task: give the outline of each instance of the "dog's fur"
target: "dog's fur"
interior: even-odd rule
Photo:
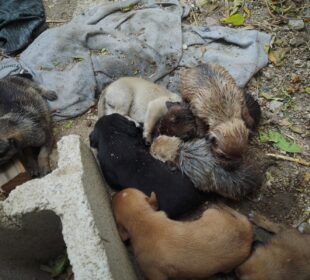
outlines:
[[[246,99],[242,90],[238,88],[234,80],[228,72],[221,66],[213,64],[203,64],[196,67],[189,69],[182,74],[181,83],[181,93],[184,101],[189,103],[193,114],[203,120],[209,127],[209,133],[213,143],[213,148],[217,153],[225,155],[227,157],[234,158],[241,157],[247,148],[249,134],[249,130],[255,126],[255,121],[251,116],[246,103]]]
[[[156,123],[168,110],[166,104],[167,101],[180,101],[181,97],[176,94],[169,91],[163,87],[146,80],[140,78],[130,77],[123,77],[112,83],[103,91],[99,99],[98,106],[98,117],[115,113],[127,116],[140,123],[144,123],[144,129],[143,136],[147,142],[151,142],[152,132]]]
[[[167,102],[168,112],[157,122],[153,132],[153,139],[160,135],[175,136],[180,138],[185,141],[190,140],[196,138],[202,138],[207,136],[209,130],[209,126],[203,121],[197,117],[193,115],[189,104],[184,102]],[[249,94],[245,94],[246,104],[250,114],[254,121],[253,125],[251,128],[251,136],[257,130],[261,117],[261,110],[259,105],[257,101]]]
[[[236,271],[236,274],[240,280],[292,280],[290,279],[306,280],[310,279],[310,234],[301,234],[298,230],[275,224],[264,217],[257,214],[252,220],[253,223],[262,228],[270,232],[275,234],[272,238],[266,245],[258,247],[246,262],[241,265]]]
[[[193,185],[189,178],[184,175],[178,170],[173,170],[163,163],[153,158],[150,154],[142,138],[142,129],[129,120],[125,117],[118,114],[113,114],[103,117],[98,120],[93,131],[90,136],[90,142],[92,147],[98,150],[98,157],[104,177],[109,185],[116,190],[121,190],[129,186],[134,187],[142,191],[149,196],[153,190],[158,195],[159,205],[160,209],[164,210],[170,217],[176,217],[197,207],[207,199],[207,195],[197,190]]]
[[[260,187],[262,180],[262,176],[254,165],[247,162],[240,163],[237,167],[231,170],[227,170],[222,166],[222,162],[215,157],[211,151],[211,142],[205,139],[198,139],[186,142],[183,142],[180,138],[161,135],[154,140],[151,146],[150,151],[154,158],[158,159],[164,162],[171,162],[176,165],[179,169],[191,179],[197,189],[207,192],[214,192],[231,199],[241,199]]]
[[[229,272],[241,263],[249,256],[253,237],[253,230],[251,224],[246,217],[227,207],[213,207],[205,211],[199,219],[191,222],[182,222],[170,220],[163,211],[157,211],[156,194],[152,193],[150,197],[135,189],[125,189],[114,196],[112,200],[112,207],[120,235],[123,241],[130,239],[135,255],[142,270],[149,280],[162,280],[179,277],[208,277],[219,272]]]
[[[49,161],[49,157],[53,144],[52,128],[50,114],[45,98],[50,100],[54,100],[58,97],[55,92],[46,90],[32,81],[26,78],[17,76],[10,76],[0,80],[0,165],[7,163],[12,157],[18,154],[24,162],[30,173],[34,176],[44,175],[50,171]],[[40,148],[40,150],[37,161],[33,153],[33,148]]]

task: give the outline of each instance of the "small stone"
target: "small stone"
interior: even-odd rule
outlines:
[[[298,47],[304,44],[305,44],[305,42],[303,38],[298,37],[296,38],[292,38],[289,42],[292,47]]]
[[[265,71],[264,70],[263,75],[267,80],[271,80],[272,78],[271,73],[267,71]]]
[[[276,111],[280,109],[282,107],[283,103],[279,101],[275,100],[274,100],[270,102],[268,107],[270,107],[268,108],[272,111]]]
[[[304,21],[301,19],[290,19],[288,23],[289,28],[292,30],[302,30],[305,26]]]
[[[189,47],[185,44],[183,44],[182,47],[183,50],[187,50],[188,48]]]

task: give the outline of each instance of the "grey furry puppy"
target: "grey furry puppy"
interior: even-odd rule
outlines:
[[[49,160],[49,155],[51,151],[53,143],[52,127],[50,113],[45,98],[49,100],[54,100],[58,98],[55,92],[46,90],[34,82],[26,78],[19,76],[9,76],[0,80],[0,166],[8,162],[14,155],[19,155],[32,176],[44,175],[50,171]],[[33,152],[33,148],[40,148],[37,160]]]
[[[219,160],[215,157],[211,151],[212,143],[205,139],[198,139],[186,142],[183,142],[180,138],[161,135],[155,139],[151,146],[150,151],[153,157],[164,162],[169,162],[174,164],[185,174],[189,177],[194,184],[196,188],[206,192],[214,192],[231,199],[237,200],[251,193],[252,191],[260,186],[262,182],[262,177],[257,171],[254,166],[244,163],[239,164],[238,167],[232,170],[228,170],[224,168]]]

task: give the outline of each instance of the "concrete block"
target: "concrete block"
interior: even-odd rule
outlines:
[[[29,181],[12,191],[8,198],[0,204],[0,279],[15,279],[45,279],[44,276],[32,276],[40,272],[37,264],[60,255],[65,245],[74,274],[75,280],[100,280],[104,279],[125,280],[136,279],[136,275],[125,248],[118,235],[110,205],[110,199],[107,188],[95,159],[89,148],[81,142],[79,136],[71,135],[62,138],[58,143],[58,168],[43,178]],[[27,270],[32,277],[18,277]],[[4,271],[19,267],[17,272],[12,271],[12,275]],[[4,260],[12,265],[7,270]],[[7,245],[7,251],[2,248]]]

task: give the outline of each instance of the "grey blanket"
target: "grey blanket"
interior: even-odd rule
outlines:
[[[151,0],[130,0],[100,6],[74,18],[71,22],[62,26],[50,29],[41,34],[21,55],[19,61],[3,60],[0,65],[0,78],[8,74],[17,74],[22,68],[30,73],[35,81],[58,93],[59,99],[49,103],[56,120],[69,118],[82,114],[96,102],[96,94],[112,81],[122,76],[141,76],[156,82],[171,73],[179,66],[191,67],[203,62],[211,61],[223,65],[233,75],[239,86],[244,86],[251,77],[268,62],[267,56],[263,50],[263,45],[269,43],[270,35],[251,30],[232,29],[223,27],[197,28],[185,27],[182,31],[181,22],[185,10],[177,0],[165,0],[158,2]],[[205,52],[200,46],[207,46]],[[184,44],[189,47],[183,51]]]

